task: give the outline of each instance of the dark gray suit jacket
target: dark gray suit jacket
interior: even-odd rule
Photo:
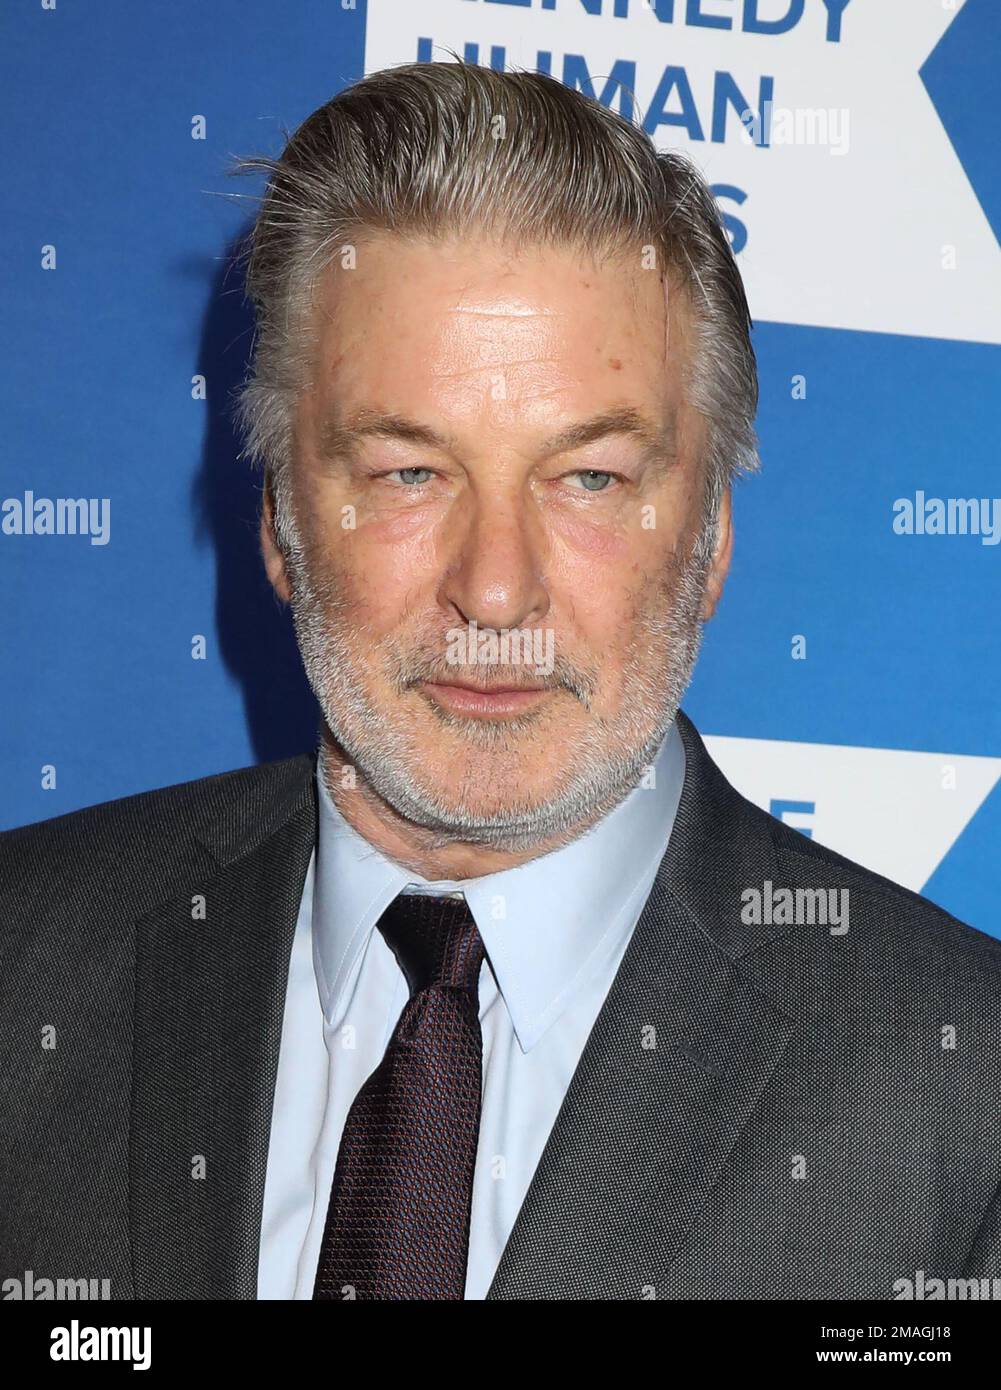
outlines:
[[[490,1299],[895,1298],[908,1279],[1001,1277],[1001,944],[784,826],[735,793],[710,758],[690,720],[678,715],[688,767],[672,837],[648,900],[570,1086],[490,1290]],[[113,1298],[255,1298],[260,1224],[287,971],[300,897],[316,831],[314,758],[303,756],[122,799],[0,835],[0,1276],[110,1278]],[[850,930],[838,936],[827,925],[745,924],[746,889],[847,888]],[[192,919],[194,896],[205,895],[206,920]],[[206,1176],[191,1177],[201,1155]]]

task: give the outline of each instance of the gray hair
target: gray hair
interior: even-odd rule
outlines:
[[[501,72],[461,61],[402,65],[368,75],[320,107],[290,136],[280,157],[238,159],[231,172],[269,175],[260,210],[240,254],[246,261],[246,289],[258,319],[250,372],[237,394],[236,410],[247,459],[262,467],[279,495],[290,463],[294,406],[312,371],[314,347],[309,325],[315,285],[335,257],[367,231],[430,237],[474,231],[517,243],[582,249],[597,258],[643,251],[687,293],[697,339],[686,397],[707,421],[706,519],[714,524],[720,498],[736,475],[756,470],[757,375],[745,292],[716,203],[699,171],[679,152],[659,152],[640,127],[541,72]]]

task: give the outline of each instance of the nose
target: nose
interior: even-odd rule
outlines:
[[[543,571],[546,549],[543,522],[530,498],[513,490],[493,489],[465,497],[461,516],[453,512],[448,525],[455,539],[438,595],[443,607],[460,615],[462,622],[496,630],[524,628],[539,624],[549,610],[550,602]]]

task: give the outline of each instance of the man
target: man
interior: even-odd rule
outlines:
[[[126,798],[1,837],[4,912],[1,1274],[107,1277],[115,1297],[362,1299],[895,1298],[907,1280],[1001,1275],[1001,1109],[998,1104],[1001,947],[928,903],[802,837],[741,799],[717,770],[679,704],[730,565],[732,478],[755,467],[756,378],[743,288],[711,197],[695,171],[618,117],[546,77],[447,64],[405,67],[366,78],[312,115],[276,161],[246,161],[272,176],[249,246],[248,284],[260,328],[240,410],[249,455],[265,467],[262,556],[276,593],[290,604],[306,671],[324,716],[319,753]],[[790,910],[754,912],[764,894]]]

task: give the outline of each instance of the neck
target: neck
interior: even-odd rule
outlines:
[[[428,881],[459,881],[490,875],[529,862],[574,840],[599,819],[613,805],[600,806],[582,823],[518,851],[498,849],[422,826],[404,817],[363,779],[328,730],[324,729],[319,755],[320,775],[335,807],[354,831],[389,859]],[[343,774],[349,766],[354,774],[350,779]]]

